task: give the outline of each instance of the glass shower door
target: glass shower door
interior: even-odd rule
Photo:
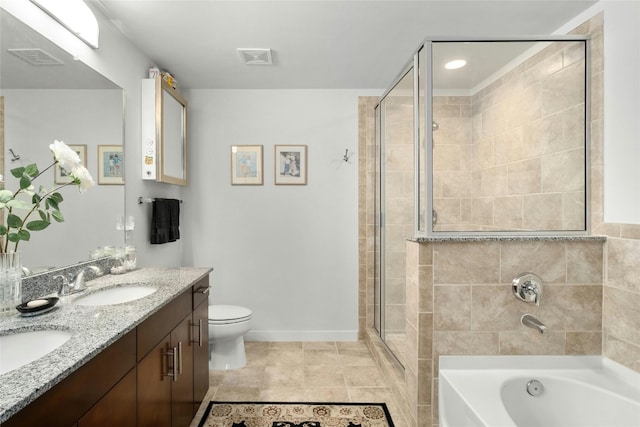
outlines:
[[[405,324],[406,318],[405,270],[406,262],[406,240],[414,234],[414,179],[414,102],[413,87],[414,83],[413,68],[410,68],[380,103],[380,197],[379,233],[380,251],[380,334],[382,339],[403,365],[406,346]]]

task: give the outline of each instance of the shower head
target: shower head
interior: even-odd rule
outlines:
[[[434,131],[434,132],[438,130],[439,130],[439,124],[437,122],[433,121],[432,122],[432,131]]]

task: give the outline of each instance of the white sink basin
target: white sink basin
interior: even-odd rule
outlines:
[[[119,304],[133,301],[152,294],[157,291],[157,288],[145,285],[136,284],[132,284],[102,289],[79,298],[73,303],[84,306],[97,306]]]
[[[21,332],[0,336],[0,375],[25,365],[42,357],[61,346],[73,336],[69,332],[57,330],[41,330],[33,331]]]

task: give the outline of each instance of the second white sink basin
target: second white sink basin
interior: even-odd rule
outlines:
[[[62,345],[72,337],[70,332],[58,330],[41,330],[37,331],[32,331],[18,332],[0,336],[0,375],[18,368],[38,359],[44,356]]]
[[[150,295],[157,291],[157,288],[151,286],[139,284],[129,284],[131,285],[126,285],[102,289],[81,297],[73,303],[84,306],[96,306],[120,304],[133,301]]]

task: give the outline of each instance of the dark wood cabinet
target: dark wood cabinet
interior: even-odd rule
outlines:
[[[130,427],[136,427],[137,424],[135,415],[137,406],[136,401],[136,369],[134,368],[121,380],[103,397],[78,421],[77,427],[100,427],[107,426]]]
[[[207,276],[188,289],[54,387],[2,424],[6,427],[38,426],[63,427],[121,426],[126,427],[178,427],[189,426],[209,386],[208,375],[208,307],[207,298],[209,281]]]
[[[174,369],[176,376],[171,383],[172,388],[171,397],[172,426],[189,426],[194,414],[193,410],[194,402],[193,384],[194,374],[193,344],[191,341],[191,334],[192,316],[190,313],[171,333],[171,346],[177,353],[176,361],[177,365]]]
[[[171,377],[167,376],[171,373],[172,366],[169,360],[171,349],[170,337],[168,333],[137,365],[137,399],[138,407],[137,426],[171,427]]]

